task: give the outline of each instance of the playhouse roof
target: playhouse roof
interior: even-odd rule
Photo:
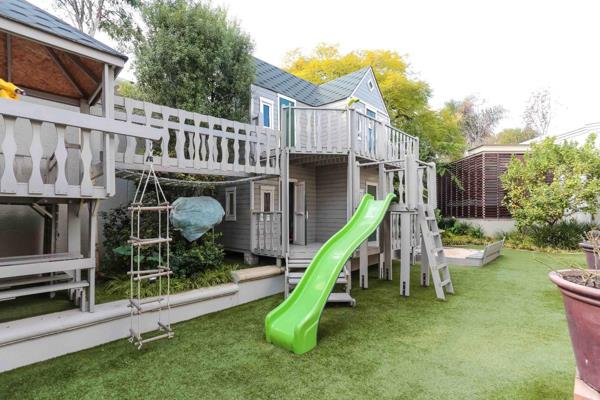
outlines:
[[[318,106],[349,98],[359,84],[370,67],[366,67],[323,84],[317,85],[298,77],[262,60],[255,58],[256,70],[255,84],[278,93],[283,94],[311,106]]]
[[[103,52],[114,55],[126,61],[128,57],[103,43],[97,40],[49,13],[24,0],[5,0],[0,2],[0,16],[65,39]]]

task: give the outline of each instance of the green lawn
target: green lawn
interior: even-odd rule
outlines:
[[[322,314],[318,347],[309,353],[299,356],[265,343],[263,335],[264,316],[282,300],[280,295],[175,325],[175,339],[155,342],[140,352],[123,340],[0,375],[0,398],[5,399],[263,399],[356,398],[393,399],[571,399],[575,368],[560,295],[547,278],[548,268],[535,260],[559,265],[557,256],[504,249],[502,258],[484,268],[452,267],[452,276],[457,293],[445,302],[435,300],[433,288],[418,288],[415,273],[410,298],[399,298],[397,282],[371,280],[369,290],[354,290],[358,303],[357,308],[329,307]],[[562,255],[562,259],[583,262],[583,256]]]

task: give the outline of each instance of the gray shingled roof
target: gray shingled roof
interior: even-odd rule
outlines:
[[[321,85],[316,85],[291,74],[275,66],[255,57],[256,70],[255,85],[260,86],[273,91],[290,97],[311,106],[319,106],[348,98],[361,81],[369,67],[364,68]]]
[[[0,0],[0,16],[1,16],[60,37],[103,52],[115,55],[127,61],[126,56],[70,25],[60,19],[45,11],[24,0]]]

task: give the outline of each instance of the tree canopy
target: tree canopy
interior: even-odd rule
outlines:
[[[437,158],[446,159],[460,157],[465,147],[465,142],[458,126],[458,121],[452,113],[447,110],[437,111],[432,109],[428,102],[431,95],[431,89],[427,83],[411,76],[408,65],[404,58],[396,52],[387,50],[358,50],[342,54],[337,46],[319,44],[308,56],[297,50],[288,53],[285,64],[286,71],[316,84],[321,84],[368,66],[372,67],[381,90],[393,125],[421,139],[423,159]]]
[[[146,28],[144,35],[135,44],[137,86],[144,99],[160,104],[235,120],[247,120],[249,115],[250,93],[250,86],[254,79],[255,68],[252,57],[253,43],[249,36],[241,30],[237,22],[229,18],[225,9],[202,2],[198,3],[184,0],[155,0],[141,8],[141,16]]]
[[[518,144],[530,139],[532,139],[538,136],[538,133],[534,130],[526,128],[508,128],[501,131],[494,136],[489,139],[488,143],[493,144]]]
[[[532,145],[531,152],[525,155],[522,161],[516,158],[511,161],[506,172],[501,178],[506,194],[504,202],[515,219],[518,227],[553,225],[562,219],[578,212],[595,213],[600,206],[598,195],[600,191],[600,149],[594,147],[595,136],[591,135],[583,146],[578,146],[574,143],[555,144],[550,137],[541,143]]]
[[[470,147],[481,145],[493,136],[494,129],[503,118],[506,111],[502,106],[497,105],[486,107],[482,101],[473,96],[471,96],[459,101],[453,100],[446,103],[445,109],[449,112],[457,116],[460,129],[466,141]]]

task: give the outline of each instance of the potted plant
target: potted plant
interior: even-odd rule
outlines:
[[[578,244],[584,252],[586,256],[586,260],[589,268],[592,269],[600,269],[600,254],[597,250],[600,246],[600,230],[593,230],[586,233],[586,241]]]
[[[564,270],[550,272],[549,276],[551,281],[559,288],[563,297],[570,335],[580,379],[596,390],[600,392],[600,269],[585,269],[573,268]],[[600,242],[592,243],[593,255],[600,256]]]

